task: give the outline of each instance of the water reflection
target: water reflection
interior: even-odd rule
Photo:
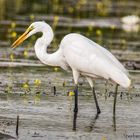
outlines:
[[[86,131],[90,132],[94,130],[93,129],[95,128],[96,119],[97,120],[100,114],[97,113],[93,119],[88,127],[86,127]]]

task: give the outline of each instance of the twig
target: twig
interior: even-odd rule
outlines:
[[[19,115],[17,115],[17,119],[16,126],[16,136],[20,135],[19,134],[18,132],[19,128]]]

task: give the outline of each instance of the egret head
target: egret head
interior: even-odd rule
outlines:
[[[15,48],[19,45],[25,40],[32,35],[38,32],[42,32],[46,31],[46,32],[52,28],[48,25],[48,24],[43,21],[40,21],[32,23],[20,37],[12,44],[12,48]]]

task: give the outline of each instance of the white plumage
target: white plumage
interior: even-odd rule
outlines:
[[[128,78],[128,74],[126,70],[122,64],[107,50],[94,42],[91,40],[79,34],[75,33],[71,33],[67,35],[63,38],[57,51],[51,54],[47,54],[47,47],[51,42],[53,38],[53,33],[52,29],[49,25],[44,22],[33,22],[29,27],[25,33],[13,44],[13,47],[15,47],[21,43],[24,40],[30,36],[38,32],[42,32],[44,34],[36,41],[35,46],[35,51],[37,56],[40,60],[42,62],[49,65],[54,66],[59,66],[66,70],[66,69],[70,67],[73,72],[73,74],[75,83],[77,85],[80,74],[86,77],[91,87],[93,87],[92,77],[93,78],[99,78],[110,79],[125,88],[129,87],[131,83],[130,79]]]
[[[131,82],[129,78],[128,79],[128,74],[126,70],[122,64],[107,50],[94,42],[83,36],[79,34],[73,33],[67,35],[63,38],[57,51],[51,54],[47,54],[47,48],[53,39],[53,33],[52,29],[49,25],[44,22],[33,22],[29,27],[22,36],[17,39],[13,44],[12,47],[14,48],[16,47],[26,39],[30,36],[38,32],[42,32],[43,34],[36,42],[34,48],[35,46],[35,52],[37,56],[40,60],[42,62],[45,64],[53,66],[59,66],[64,69],[66,70],[70,67],[72,71],[75,84],[75,91],[74,89],[75,95],[74,111],[73,124],[73,130],[76,130],[76,122],[78,110],[78,81],[80,74],[86,77],[92,89],[95,102],[97,111],[97,115],[96,118],[98,118],[98,114],[100,114],[101,113],[96,96],[93,83],[93,78],[99,78],[110,79],[117,83],[116,90],[114,98],[113,114],[114,130],[116,129],[115,120],[115,114],[116,102],[118,85],[122,85],[120,86],[127,88],[130,86]]]
[[[94,42],[83,36],[78,34],[72,33],[74,34],[69,34],[66,36],[65,36],[60,45],[60,46],[62,50],[62,54],[64,55],[66,63],[73,69],[75,70],[79,73],[85,76],[88,76],[94,78],[100,78],[111,79],[117,83],[124,87],[129,87],[130,85],[130,81],[128,77],[128,74],[126,70],[120,62],[108,51],[104,48]]]

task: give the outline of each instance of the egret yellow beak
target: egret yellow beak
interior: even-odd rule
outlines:
[[[29,32],[33,30],[33,28],[28,28],[17,40],[13,43],[11,47],[14,48],[15,48],[19,45],[25,40],[27,39],[27,34],[28,36]]]

